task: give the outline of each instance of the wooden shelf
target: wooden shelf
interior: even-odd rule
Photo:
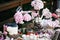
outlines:
[[[16,1],[12,1],[8,3],[0,4],[0,12],[11,8],[16,7],[20,5],[21,5],[31,2],[31,0],[21,0],[23,1],[18,0]]]

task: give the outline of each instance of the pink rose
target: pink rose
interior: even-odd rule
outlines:
[[[24,21],[30,21],[31,20],[31,16],[29,14],[25,14],[24,17]]]
[[[23,21],[23,16],[21,12],[17,12],[16,14],[15,12],[14,18],[16,22],[17,23],[21,23],[19,22]]]

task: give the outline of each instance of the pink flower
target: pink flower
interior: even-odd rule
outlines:
[[[32,16],[35,17],[39,14],[35,12],[32,12]]]
[[[31,16],[29,14],[25,14],[24,17],[24,21],[30,21],[31,20]]]
[[[42,2],[38,3],[40,2],[36,2],[35,6],[34,4],[34,9],[37,10],[39,10],[43,8],[44,6]]]
[[[31,2],[31,6],[34,7],[35,10],[39,10],[43,8],[44,6],[43,2],[40,0],[35,0]]]
[[[1,35],[0,40],[4,40],[4,37],[2,36]]]
[[[40,9],[42,9],[44,6],[43,2],[40,0],[41,1],[37,1],[36,4],[39,8]]]
[[[16,14],[15,12],[14,18],[16,22],[17,23],[21,23],[19,22],[23,21],[23,16],[21,12],[17,12]]]
[[[7,35],[8,34],[5,30],[4,33],[4,35]]]
[[[57,18],[58,18],[58,15],[54,13],[53,12],[52,17]]]
[[[36,4],[34,7],[35,10],[40,10],[38,6]]]

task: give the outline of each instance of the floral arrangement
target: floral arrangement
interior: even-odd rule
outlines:
[[[14,18],[16,23],[19,24],[24,24],[24,21],[28,22],[32,20],[38,15],[39,15],[38,11],[37,14],[35,11],[31,11],[31,15],[30,16],[29,11],[25,11],[21,10],[19,12],[19,10],[15,13]],[[31,2],[31,6],[34,7],[35,10],[39,10],[43,8],[44,6],[43,2],[40,0],[35,0]]]
[[[46,8],[42,10],[42,14],[41,18],[43,18],[44,15],[45,17],[46,18],[51,18],[48,20],[43,19],[40,23],[42,27],[44,27],[48,26],[48,21],[50,24],[52,15],[48,8]]]
[[[39,10],[43,8],[44,7],[44,3],[40,0],[34,0],[31,2],[31,6],[35,9],[33,10],[36,10],[38,14],[39,14]],[[41,19],[40,15],[38,15],[35,19],[36,24],[37,23],[40,22],[42,18]]]
[[[26,21],[30,21],[32,19],[30,15],[29,16],[28,12],[20,12],[18,10],[16,14],[15,12],[14,18],[16,23],[19,24],[17,23],[22,24],[23,24],[25,20]]]
[[[51,13],[48,8],[45,8],[45,9],[44,8],[42,12],[43,14],[42,15],[42,17],[45,16],[45,19],[44,19],[41,21],[41,25],[42,27],[49,26],[55,28],[55,27],[59,27],[59,21],[57,19],[58,18],[58,15],[54,13]],[[56,18],[55,21],[53,21],[53,18]],[[52,18],[52,17],[54,17]],[[48,18],[49,18],[49,19]],[[47,19],[48,19],[48,20]]]
[[[24,22],[28,22],[34,19],[34,18],[39,14],[34,11],[26,11],[20,10],[22,11],[17,11],[14,16],[15,22],[18,24],[24,24]]]

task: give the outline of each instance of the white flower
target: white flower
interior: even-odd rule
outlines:
[[[47,18],[51,18],[52,16],[52,15],[48,8],[44,8],[46,9],[43,9],[42,13],[44,14],[41,14]]]
[[[42,13],[48,13],[50,11],[48,10],[50,9],[46,8],[44,9],[43,9]]]
[[[59,17],[60,15],[60,9],[58,9],[60,8],[56,9],[56,12]]]
[[[43,19],[40,23],[43,28],[44,26],[44,28],[48,26],[48,21],[50,20],[47,20]]]
[[[57,10],[56,8],[56,12],[60,12],[60,11],[59,7]]]

